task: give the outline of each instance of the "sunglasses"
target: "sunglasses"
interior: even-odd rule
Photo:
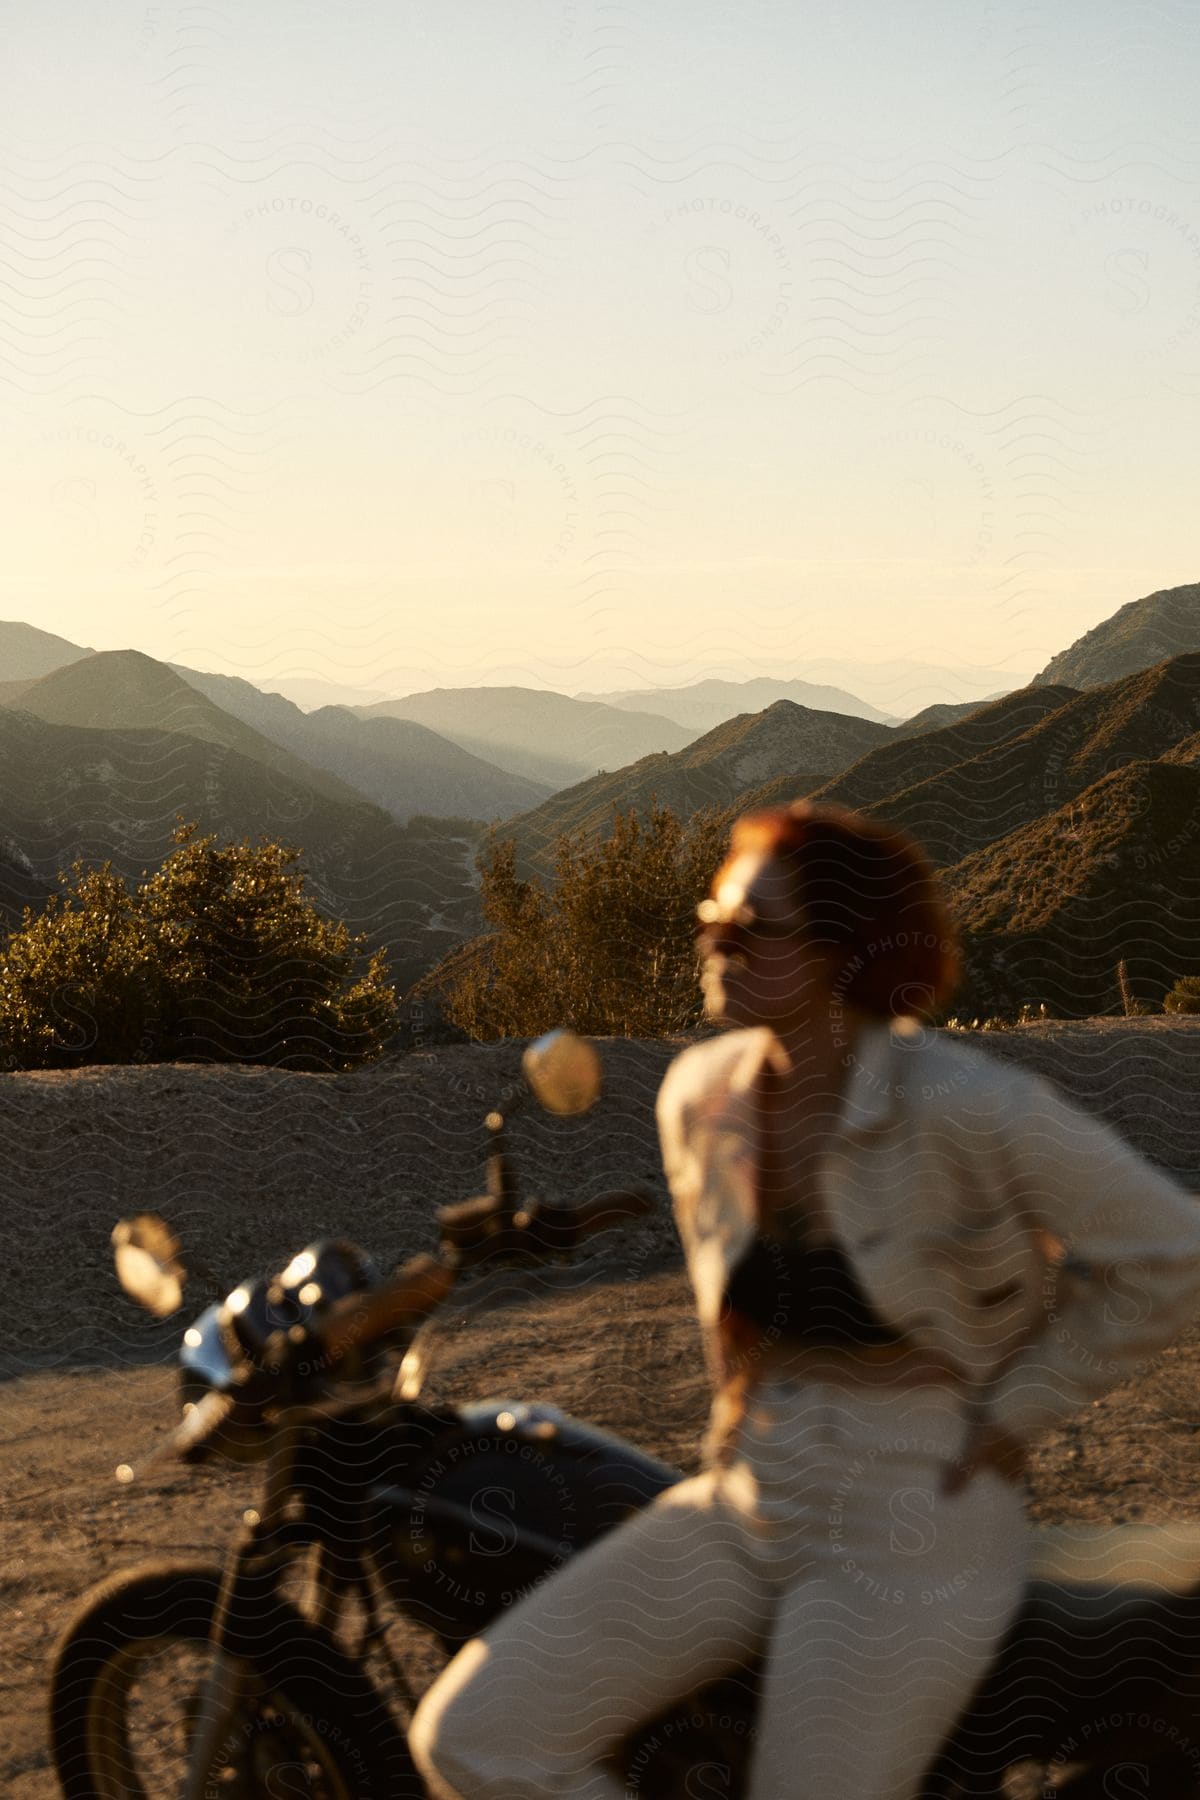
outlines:
[[[745,952],[769,943],[801,939],[804,928],[793,921],[761,918],[749,905],[742,905],[728,911],[723,910],[717,901],[706,898],[696,908],[696,934],[701,945],[707,948],[726,946]]]

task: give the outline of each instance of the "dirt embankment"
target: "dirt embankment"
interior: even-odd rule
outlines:
[[[179,1415],[171,1361],[181,1325],[240,1278],[277,1265],[319,1234],[348,1234],[386,1265],[435,1244],[434,1208],[481,1189],[486,1141],[482,1114],[520,1092],[520,1045],[434,1049],[345,1078],[175,1066],[0,1077],[0,1199],[9,1253],[0,1331],[4,1431],[0,1445],[0,1791],[16,1800],[53,1800],[42,1712],[48,1655],[78,1596],[104,1574],[158,1554],[219,1557],[240,1511],[255,1496],[256,1471],[195,1473],[172,1466],[131,1488],[115,1488],[112,1466],[159,1442]],[[449,1309],[428,1391],[437,1397],[540,1396],[693,1470],[707,1402],[700,1352],[662,1182],[653,1117],[654,1093],[677,1043],[603,1043],[606,1091],[593,1115],[553,1120],[526,1104],[513,1117],[512,1147],[529,1191],[565,1198],[638,1181],[655,1184],[662,1204],[635,1232],[609,1234],[579,1268],[534,1273],[521,1302],[467,1320]],[[1041,1520],[1200,1518],[1200,1327],[1149,1371],[1038,1447],[1028,1481],[1033,1514]],[[1200,1020],[1056,1022],[976,1038],[990,1054],[1018,1058],[1109,1119],[1144,1153],[1200,1189]],[[109,1233],[115,1218],[141,1210],[161,1211],[181,1235],[193,1275],[180,1317],[157,1326],[122,1295],[111,1272]]]
[[[320,1234],[348,1234],[387,1264],[433,1245],[435,1207],[481,1189],[486,1138],[481,1118],[490,1107],[524,1097],[518,1044],[434,1048],[351,1075],[331,1077],[262,1069],[170,1065],[0,1076],[0,1206],[15,1273],[0,1324],[0,1372],[11,1375],[50,1365],[138,1360],[174,1341],[174,1324],[157,1330],[121,1293],[111,1272],[109,1233],[116,1218],[146,1209],[161,1212],[177,1230],[195,1274],[188,1305],[216,1297],[244,1275],[279,1262]],[[1052,1078],[1083,1105],[1105,1115],[1143,1152],[1200,1188],[1200,1021],[1153,1020],[1042,1024],[1007,1033],[962,1034],[995,1056],[1012,1057]],[[606,1083],[601,1103],[583,1119],[551,1119],[526,1102],[513,1111],[512,1149],[531,1190],[568,1197],[640,1180],[655,1185],[663,1202],[659,1217],[638,1231],[635,1260],[642,1269],[673,1244],[653,1120],[654,1092],[679,1043],[608,1040],[602,1046]],[[628,1244],[609,1258],[619,1267],[630,1260]]]

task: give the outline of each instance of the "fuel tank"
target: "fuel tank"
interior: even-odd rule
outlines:
[[[384,1573],[397,1603],[454,1647],[466,1641],[543,1577],[681,1479],[681,1473],[620,1439],[546,1405],[499,1400],[466,1405],[440,1418],[426,1413],[424,1434],[409,1433],[407,1449],[388,1479],[370,1489],[372,1506],[386,1508]]]

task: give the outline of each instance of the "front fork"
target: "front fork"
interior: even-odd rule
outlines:
[[[212,1652],[208,1674],[201,1689],[190,1747],[183,1800],[211,1800],[214,1767],[231,1760],[238,1715],[256,1674],[253,1662],[235,1651],[233,1645],[244,1641],[256,1601],[260,1609],[264,1596],[262,1528],[257,1521],[242,1525],[228,1559],[210,1629]],[[273,1589],[276,1572],[271,1568],[268,1578]]]
[[[362,1521],[349,1511],[344,1518],[345,1540],[334,1545],[313,1537],[311,1524],[288,1516],[298,1431],[284,1427],[270,1466],[261,1511],[247,1512],[230,1550],[209,1635],[212,1648],[211,1665],[199,1698],[183,1800],[211,1800],[213,1765],[228,1762],[237,1738],[236,1723],[246,1700],[262,1685],[261,1651],[264,1634],[281,1628],[273,1613],[281,1579],[300,1551],[310,1550],[309,1571],[300,1607],[307,1627],[331,1634],[347,1597],[357,1591],[367,1613],[359,1655],[372,1643],[378,1643],[402,1695],[414,1705],[405,1677],[388,1650],[361,1546]]]
[[[229,1762],[235,1750],[237,1720],[246,1698],[261,1678],[255,1658],[256,1642],[261,1642],[264,1621],[271,1623],[272,1604],[288,1555],[286,1512],[299,1436],[294,1427],[282,1426],[270,1461],[261,1511],[247,1511],[229,1552],[209,1633],[212,1653],[209,1671],[201,1690],[190,1748],[183,1800],[211,1800],[213,1766]],[[337,1604],[331,1581],[328,1593],[315,1594],[323,1573],[319,1560],[314,1564],[309,1599],[322,1612],[318,1624],[327,1625]]]

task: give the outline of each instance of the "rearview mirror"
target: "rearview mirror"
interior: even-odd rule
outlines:
[[[126,1293],[157,1317],[166,1317],[181,1306],[183,1287],[187,1278],[177,1238],[159,1215],[146,1213],[117,1223],[111,1234],[117,1278]]]
[[[579,1115],[589,1110],[601,1093],[602,1077],[599,1056],[591,1043],[569,1029],[558,1029],[541,1036],[525,1050],[522,1063],[524,1075],[540,1104],[553,1113],[561,1115]]]

